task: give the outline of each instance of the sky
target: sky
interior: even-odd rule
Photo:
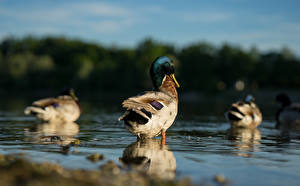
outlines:
[[[259,50],[279,50],[284,47],[288,47],[299,56],[300,54],[300,0],[294,0],[184,0],[154,0],[150,1],[142,0],[114,0],[106,1],[84,0],[43,0],[0,0],[0,41],[9,36],[16,36],[21,37],[29,35],[39,36],[54,35],[70,37],[100,43],[106,45],[115,45],[123,47],[134,47],[144,39],[150,37],[159,41],[174,44],[178,47],[183,47],[201,41],[206,41],[218,46],[225,42],[240,46],[246,49],[256,46]]]

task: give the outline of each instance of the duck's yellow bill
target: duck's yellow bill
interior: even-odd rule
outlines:
[[[171,77],[175,83],[176,87],[179,88],[180,86],[176,79],[174,74],[171,74]]]

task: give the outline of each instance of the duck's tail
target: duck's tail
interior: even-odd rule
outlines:
[[[37,117],[37,118],[41,120],[46,121],[50,120],[52,116],[51,112],[49,112],[49,110],[39,107],[29,106],[30,107],[26,107],[26,109],[24,111],[25,114],[28,115],[33,115]]]
[[[136,100],[133,98],[129,98],[122,103],[123,107],[127,110],[124,114],[124,115],[119,118],[119,120],[129,119],[132,121],[133,121],[140,118],[145,118],[145,123],[149,122],[147,121],[152,118],[152,113],[153,115],[156,111],[157,112],[148,102],[144,102]]]
[[[29,106],[30,107],[26,107],[24,111],[25,114],[28,115],[36,115],[42,113],[43,113],[46,111],[41,108],[37,107]]]

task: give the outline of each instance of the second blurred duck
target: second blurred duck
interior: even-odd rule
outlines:
[[[247,95],[244,99],[232,104],[232,105],[228,112],[225,113],[225,116],[230,123],[231,123],[231,127],[236,127],[253,128],[257,127],[261,122],[262,120],[262,115],[258,107],[255,103],[254,101],[255,101],[254,97],[251,95]]]
[[[76,121],[79,117],[81,113],[81,108],[78,99],[75,94],[73,89],[66,89],[60,93],[58,97],[54,98],[46,98],[33,102],[32,106],[27,107],[23,112],[27,115],[34,115],[37,119],[48,122],[72,122]]]
[[[276,128],[279,129],[286,131],[288,130],[295,131],[300,131],[300,103],[292,103],[288,95],[284,93],[283,93],[276,95],[276,101],[280,103],[281,103],[281,108],[277,111],[276,116]]]

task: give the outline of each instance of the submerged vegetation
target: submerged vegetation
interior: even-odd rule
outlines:
[[[0,85],[4,90],[23,89],[34,89],[53,88],[57,89],[67,86],[71,86],[77,89],[110,90],[114,91],[117,90],[128,91],[145,89],[151,87],[148,75],[148,70],[151,63],[157,56],[168,55],[173,58],[177,65],[176,70],[177,79],[182,83],[185,91],[191,90],[202,91],[217,91],[236,88],[241,89],[274,88],[296,88],[300,87],[300,59],[295,56],[287,47],[279,51],[263,52],[259,51],[255,48],[248,50],[241,49],[240,47],[227,44],[218,47],[206,42],[198,42],[179,49],[170,44],[163,43],[150,39],[146,39],[139,43],[135,48],[105,47],[100,44],[98,44],[60,37],[45,37],[41,38],[33,37],[25,37],[20,39],[14,38],[5,38],[0,44]]]

